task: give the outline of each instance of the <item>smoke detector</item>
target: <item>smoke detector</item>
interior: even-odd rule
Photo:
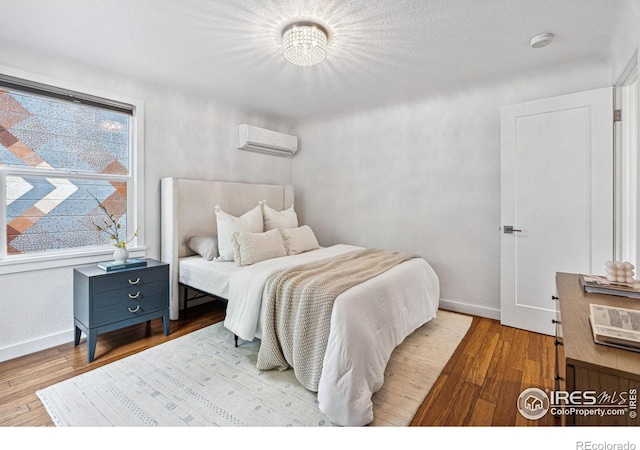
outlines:
[[[533,37],[530,41],[530,47],[533,48],[540,48],[544,47],[548,45],[553,41],[554,35],[550,33],[546,33]]]

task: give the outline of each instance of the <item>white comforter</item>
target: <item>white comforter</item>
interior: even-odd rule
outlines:
[[[366,425],[373,420],[373,407],[371,396],[381,387],[384,380],[384,371],[394,348],[416,329],[435,317],[439,302],[439,281],[433,269],[424,259],[416,258],[400,264],[378,276],[352,288],[340,295],[334,303],[329,337],[318,389],[319,409],[336,424],[346,426]],[[349,245],[336,245],[296,255],[268,260],[246,267],[232,275],[229,288],[229,300],[224,326],[242,339],[249,340],[261,336],[262,306],[262,295],[267,278],[287,268],[363,248]]]

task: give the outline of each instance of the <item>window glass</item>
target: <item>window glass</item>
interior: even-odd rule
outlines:
[[[99,207],[101,203],[120,225],[123,239],[128,241],[127,226],[128,191],[132,180],[131,171],[132,115],[90,105],[80,104],[0,86],[0,174],[4,196],[2,204],[5,209],[0,216],[5,221],[6,241],[1,247],[0,257],[15,255],[57,251],[110,244],[109,234],[97,230],[110,217]]]
[[[7,206],[7,253],[11,255],[101,245],[110,243],[109,236],[97,230],[97,225],[102,227],[111,220],[99,206],[98,202],[102,203],[117,222],[121,224],[121,236],[127,236],[127,220],[126,182],[72,178],[65,178],[34,176],[6,176]]]
[[[96,173],[125,174],[129,173],[130,116],[89,106],[56,100],[25,93],[7,91],[0,89],[0,164],[45,169],[73,170]]]

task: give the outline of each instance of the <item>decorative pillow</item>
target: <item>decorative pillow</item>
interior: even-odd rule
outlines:
[[[234,247],[232,241],[232,234],[237,231],[242,231],[258,233],[263,232],[263,222],[262,211],[260,205],[257,206],[241,216],[237,217],[231,215],[223,211],[219,205],[215,205],[215,210],[217,218],[218,244],[219,256],[215,261],[234,261]]]
[[[283,238],[279,230],[272,230],[262,233],[255,233],[240,231],[233,232],[232,239],[234,250],[234,256],[237,266],[243,266],[250,265],[262,261],[278,257],[287,256],[287,252],[284,243]]]
[[[266,201],[261,201],[260,204],[262,207],[265,231],[276,229],[291,228],[298,228],[298,223],[297,214],[295,213],[293,205],[286,210],[282,211],[277,211],[266,204]]]
[[[187,244],[189,248],[198,254],[203,258],[208,261],[212,261],[216,257],[218,253],[218,239],[214,236],[194,236],[189,239]]]
[[[307,251],[316,249],[320,247],[314,233],[310,227],[306,225],[297,228],[283,229],[278,230],[281,232],[284,239],[288,255],[293,255]]]

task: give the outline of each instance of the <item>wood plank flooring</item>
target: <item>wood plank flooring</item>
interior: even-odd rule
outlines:
[[[529,387],[553,390],[554,360],[553,338],[500,325],[496,320],[474,317],[471,327],[414,418],[411,426],[546,426],[559,425],[559,421],[548,414],[538,421],[530,421],[522,417],[516,409],[516,400],[521,391]],[[164,336],[160,319],[153,320],[150,326],[141,324],[101,335],[98,339],[95,362],[87,363],[85,339],[77,348],[70,343],[12,360],[0,363],[0,427],[54,426],[35,392],[40,389],[220,321],[224,319],[225,303],[213,302],[190,308],[188,320],[171,321],[171,336]]]
[[[467,334],[446,366],[412,421],[411,426],[559,426],[560,420],[548,414],[536,421],[527,420],[517,410],[516,401],[520,393],[526,388],[537,387],[543,390],[554,388],[555,360],[553,337],[502,326],[498,321],[475,317]]]

